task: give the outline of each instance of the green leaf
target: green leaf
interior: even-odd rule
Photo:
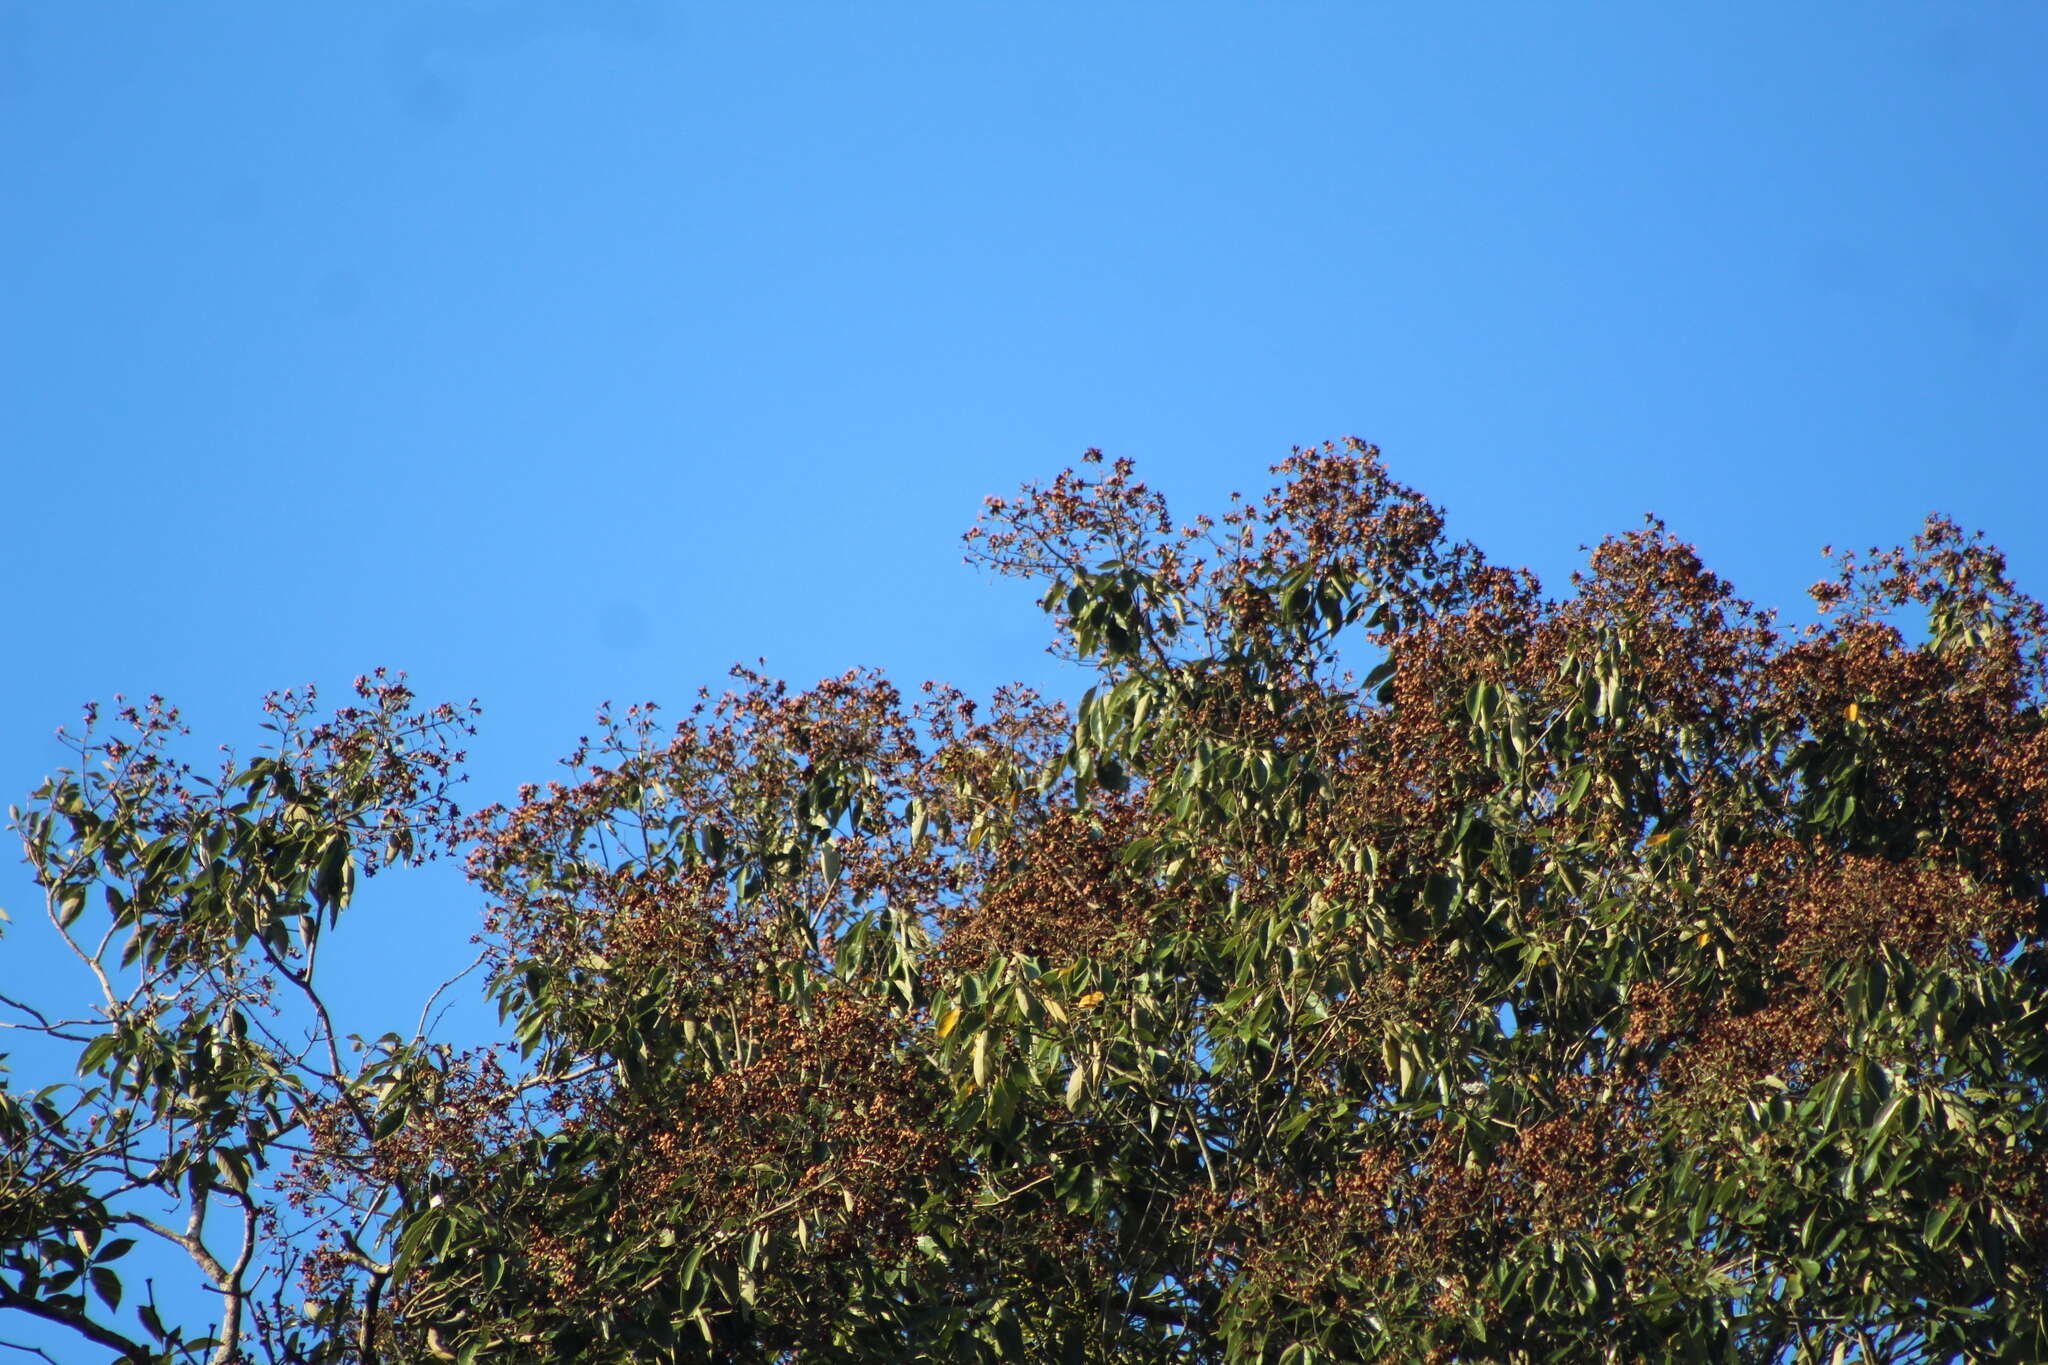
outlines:
[[[77,1073],[82,1076],[95,1074],[113,1054],[119,1042],[118,1034],[109,1033],[96,1036],[90,1040],[82,1050],[77,1066]]]
[[[320,849],[318,862],[311,884],[311,891],[317,906],[337,913],[345,907],[353,885],[353,864],[349,839],[346,833],[338,832],[329,836]]]
[[[89,1278],[94,1292],[110,1311],[118,1310],[122,1299],[123,1288],[118,1274],[112,1269],[104,1265],[94,1265],[89,1270]]]
[[[1088,1090],[1086,1068],[1077,1062],[1071,1069],[1065,1089],[1064,1102],[1067,1109],[1078,1112],[1084,1107]]]

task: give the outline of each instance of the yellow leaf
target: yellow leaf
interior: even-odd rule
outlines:
[[[1858,721],[1860,710],[1858,703],[1850,702],[1846,709],[1846,717],[1849,722],[1854,723]]]
[[[962,1015],[962,1010],[956,1007],[947,1011],[940,1019],[936,1029],[936,1036],[940,1038],[946,1038],[958,1024]]]
[[[1086,1009],[1095,1007],[1101,1004],[1105,997],[1103,992],[1099,990],[1092,990],[1079,997],[1075,1002],[1078,1007]]]
[[[1698,945],[1703,947],[1708,945],[1711,940],[1711,933],[1703,931],[1698,936],[1697,941]]]

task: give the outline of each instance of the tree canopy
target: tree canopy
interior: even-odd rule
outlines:
[[[130,1360],[899,1362],[1929,1361],[2048,1359],[2048,896],[2048,612],[2010,583],[1999,553],[1937,518],[1905,549],[1837,557],[1812,627],[1781,627],[1655,522],[1602,542],[1562,595],[1447,538],[1441,513],[1351,442],[1295,452],[1269,496],[1183,523],[1129,466],[1100,458],[985,508],[970,557],[1039,591],[1063,652],[1093,683],[1071,707],[1014,687],[979,702],[937,684],[910,698],[870,672],[796,691],[747,670],[671,728],[648,706],[608,716],[565,778],[468,817],[448,802],[466,710],[421,708],[395,677],[365,678],[358,704],[325,716],[306,694],[272,700],[273,748],[205,780],[172,757],[173,712],[133,707],[15,817],[54,920],[98,974],[100,999],[67,1007],[7,999],[13,1024],[69,1045],[79,1078],[1,1095],[0,1314],[33,1313]],[[328,1022],[315,961],[360,872],[458,852],[485,902],[484,953],[508,1040],[465,1052],[415,1030],[351,1044]],[[222,1306],[206,1323],[177,1323],[139,1293],[121,1258],[143,1236],[179,1249]]]

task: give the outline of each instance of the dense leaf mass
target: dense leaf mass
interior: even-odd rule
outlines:
[[[671,730],[646,706],[607,719],[563,780],[467,820],[420,805],[439,751],[385,742],[393,797],[236,811],[244,824],[307,832],[219,852],[217,880],[254,857],[285,898],[245,924],[222,906],[176,930],[125,902],[147,969],[266,953],[289,983],[366,830],[460,843],[489,905],[487,959],[513,1043],[471,1056],[393,1036],[366,1070],[223,1084],[195,1144],[266,1115],[235,1151],[300,1134],[277,1193],[312,1222],[297,1238],[314,1293],[289,1354],[253,1331],[275,1358],[778,1362],[1923,1361],[2048,1359],[2048,941],[2048,613],[2008,582],[2000,555],[1937,518],[1906,550],[1838,558],[1813,627],[1783,630],[1655,523],[1601,543],[1563,597],[1445,537],[1439,510],[1389,478],[1371,446],[1297,450],[1271,495],[1183,525],[1125,463],[1100,458],[989,506],[968,540],[974,560],[1032,583],[1091,686],[1071,710],[1014,688],[981,705],[935,684],[911,701],[868,673],[795,692],[749,671]],[[26,1134],[0,1220],[0,1309],[33,1294],[39,1245],[120,1223],[121,1206],[62,1163],[81,1139],[61,1113],[10,1100],[0,1119]],[[67,837],[144,818],[116,783],[68,781],[23,820],[54,906],[122,868],[66,860]],[[110,1007],[90,1073],[147,1100],[134,1039],[184,1026]],[[355,790],[307,769],[298,790]]]

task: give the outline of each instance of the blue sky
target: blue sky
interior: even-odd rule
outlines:
[[[547,773],[604,699],[681,701],[744,658],[803,683],[860,663],[982,690],[1015,677],[1062,689],[1030,591],[962,566],[958,539],[983,497],[1050,474],[1091,445],[1131,457],[1188,512],[1255,489],[1290,445],[1357,433],[1451,513],[1453,531],[1560,584],[1582,545],[1656,510],[1753,598],[1799,610],[1822,544],[1896,543],[1939,508],[2007,547],[2022,583],[2048,592],[2048,436],[2046,7],[2035,4],[1694,5],[1094,4],[72,4],[0,0],[1,577],[15,629],[0,687],[0,786],[24,794],[61,756],[49,735],[88,699],[159,691],[183,705],[202,742],[251,741],[263,691],[403,667],[425,698],[481,698],[472,805]],[[474,927],[474,902],[452,878],[372,883],[358,904],[349,1008],[368,1027],[395,1026]],[[7,979],[40,961],[23,870],[0,867]]]

